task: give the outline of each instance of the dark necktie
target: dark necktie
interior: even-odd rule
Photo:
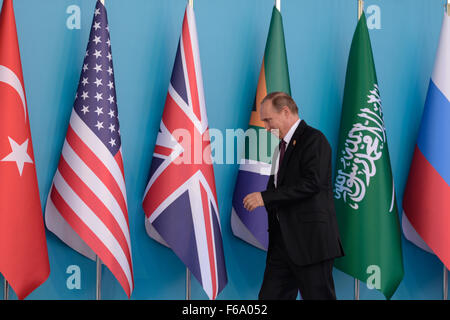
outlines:
[[[278,170],[280,169],[284,156],[286,149],[286,142],[282,139],[279,145],[280,156],[279,161],[279,166]]]

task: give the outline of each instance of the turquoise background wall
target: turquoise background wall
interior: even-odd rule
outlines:
[[[129,211],[135,284],[131,299],[185,299],[185,267],[171,251],[152,240],[146,234],[141,203],[180,34],[186,0],[105,0],[109,18],[121,130]],[[75,95],[94,11],[95,0],[15,0],[14,2],[41,199],[44,207],[58,161]],[[398,202],[400,208],[436,51],[444,8],[444,0],[365,0],[366,8],[375,4],[379,9],[380,26],[370,31],[382,100]],[[209,126],[225,133],[226,129],[246,128],[253,102],[274,0],[194,0]],[[335,156],[348,54],[357,18],[357,0],[282,0],[282,10],[293,98],[298,102],[301,117],[324,132],[331,143]],[[230,224],[231,200],[238,169],[238,164],[214,164],[227,270],[229,282],[218,299],[256,299],[262,279],[265,265],[265,253],[233,237]],[[28,299],[95,299],[95,262],[88,260],[60,242],[53,234],[47,232],[51,272],[49,279],[30,295]],[[405,276],[393,299],[442,299],[442,265],[436,257],[421,250],[403,238]],[[104,266],[102,284],[103,299],[126,299],[126,295],[110,272]],[[353,279],[335,268],[334,275],[338,299],[353,299]],[[66,11],[73,4],[81,9],[81,29],[69,29],[66,23],[70,15]],[[81,273],[81,288],[69,290],[67,267],[77,265]],[[384,299],[382,294],[361,284],[361,299]],[[192,299],[208,299],[198,282],[192,278]],[[368,17],[374,16],[372,11],[366,13]]]

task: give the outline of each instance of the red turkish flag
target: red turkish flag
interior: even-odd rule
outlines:
[[[0,18],[0,271],[13,288],[19,299],[23,299],[28,295],[48,278],[50,271],[43,218],[39,194],[25,93],[17,34],[12,0],[4,0]]]

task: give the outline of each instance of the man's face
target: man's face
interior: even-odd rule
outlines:
[[[289,110],[288,107],[285,107],[279,112],[274,108],[271,101],[266,101],[261,105],[260,112],[260,117],[264,124],[265,129],[269,131],[280,139],[284,138],[285,134],[287,133],[286,128],[288,125]]]

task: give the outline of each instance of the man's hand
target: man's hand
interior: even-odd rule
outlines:
[[[255,193],[248,194],[243,200],[243,204],[246,210],[247,209],[248,211],[252,211],[257,208],[260,207],[264,206],[264,202],[262,196],[260,192],[253,192]]]

